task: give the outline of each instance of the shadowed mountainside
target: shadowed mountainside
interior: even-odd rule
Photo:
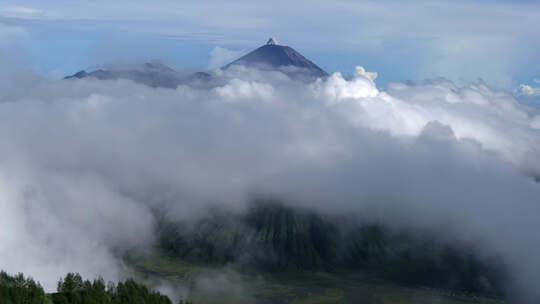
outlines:
[[[346,219],[323,217],[311,212],[297,210],[272,201],[260,201],[253,204],[245,215],[235,215],[224,212],[214,212],[194,223],[173,222],[162,219],[159,225],[159,245],[169,256],[182,259],[188,262],[212,265],[223,265],[232,263],[244,268],[276,273],[286,271],[322,271],[355,270],[373,273],[402,284],[420,286],[425,286],[498,296],[502,295],[501,279],[505,268],[497,261],[482,261],[468,249],[454,247],[418,236],[393,233],[383,227],[376,225],[362,225]]]
[[[327,77],[329,74],[289,46],[278,45],[275,39],[271,38],[266,45],[264,45],[223,67],[224,70],[234,65],[242,65],[262,69],[276,69],[294,78],[316,78]]]

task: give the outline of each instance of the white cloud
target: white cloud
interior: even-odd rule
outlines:
[[[92,79],[65,81],[51,81],[23,77],[0,93],[0,208],[0,267],[12,272],[25,271],[52,288],[60,275],[69,270],[92,276],[100,273],[112,278],[123,275],[123,265],[114,255],[120,249],[145,245],[152,241],[152,217],[148,210],[162,207],[172,216],[191,217],[211,203],[241,209],[253,193],[269,194],[323,212],[352,215],[365,213],[374,204],[386,211],[389,224],[441,231],[440,222],[450,222],[456,225],[442,228],[444,236],[465,242],[480,239],[484,241],[478,251],[502,255],[518,280],[520,293],[526,294],[540,278],[540,246],[534,243],[540,223],[539,187],[531,178],[518,173],[539,174],[540,136],[536,127],[539,113],[521,105],[509,94],[493,90],[479,82],[460,87],[443,79],[419,85],[395,83],[382,90],[374,85],[375,75],[358,68],[355,78],[347,80],[337,73],[311,84],[292,80],[278,72],[265,72],[248,69],[216,72],[217,84],[207,87],[180,86],[176,90],[151,88],[128,81],[99,81]]]
[[[315,95],[326,99],[326,102],[332,104],[350,99],[360,99],[368,97],[376,97],[379,93],[379,92],[374,83],[374,79],[377,77],[377,73],[368,72],[367,73],[363,67],[357,67],[355,77],[350,81],[346,80],[339,72],[332,74],[327,80],[318,80],[313,86],[313,91]]]
[[[521,84],[519,88],[518,94],[531,97],[532,96],[536,96],[540,95],[540,88],[534,87],[530,85],[525,84]]]
[[[218,94],[221,97],[225,100],[236,102],[246,100],[269,101],[273,98],[274,89],[271,85],[264,83],[255,82],[233,79],[227,84],[223,86],[215,88],[215,90]]]

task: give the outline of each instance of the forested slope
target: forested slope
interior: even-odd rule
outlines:
[[[219,265],[230,263],[247,268],[273,272],[294,271],[336,271],[341,269],[371,272],[399,283],[410,285],[418,285],[499,296],[502,295],[501,278],[505,273],[503,264],[496,260],[487,261],[478,257],[471,250],[415,235],[402,233],[398,234],[375,224],[361,224],[342,218],[323,217],[315,213],[291,208],[274,201],[258,201],[251,206],[246,214],[238,215],[221,212],[213,212],[194,223],[176,222],[163,219],[160,223],[159,232],[160,246],[169,256],[183,259],[189,262]]]

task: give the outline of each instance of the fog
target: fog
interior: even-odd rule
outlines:
[[[226,71],[216,70],[211,73],[220,80],[206,87],[182,85],[175,89],[152,88],[126,80],[102,81],[94,79],[48,80],[32,74],[18,74],[3,81],[0,99],[0,268],[12,272],[25,272],[42,282],[47,290],[53,290],[59,277],[69,271],[76,271],[87,277],[103,276],[107,279],[120,279],[132,274],[120,257],[126,249],[149,249],[155,240],[153,210],[160,210],[177,219],[195,218],[216,204],[241,213],[250,198],[257,195],[274,196],[288,204],[310,208],[320,213],[373,218],[397,229],[418,229],[437,232],[439,237],[465,244],[481,244],[475,249],[481,255],[500,255],[509,266],[513,278],[508,287],[522,297],[537,297],[534,284],[540,280],[540,247],[536,233],[540,227],[540,185],[533,178],[540,176],[540,113],[537,109],[521,104],[507,92],[493,90],[481,82],[460,86],[444,79],[429,80],[424,83],[391,83],[382,89],[376,86],[376,74],[357,67],[355,76],[346,80],[338,72],[326,79],[308,83],[291,79],[282,73],[235,67]]]

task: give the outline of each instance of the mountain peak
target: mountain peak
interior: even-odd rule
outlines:
[[[264,70],[272,70],[277,69],[286,74],[292,77],[298,77],[310,79],[329,76],[326,72],[289,46],[279,45],[277,41],[274,37],[271,37],[266,44],[236,60],[224,66],[223,69],[226,69],[234,65],[240,65],[253,67]]]
[[[266,45],[278,45],[278,44],[277,40],[273,37],[272,37],[267,41]]]

